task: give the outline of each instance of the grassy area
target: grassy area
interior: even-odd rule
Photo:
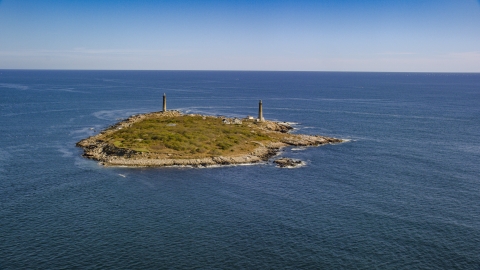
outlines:
[[[240,125],[228,124],[223,124],[221,118],[184,115],[185,116],[167,117],[151,117],[133,124],[131,127],[121,129],[111,134],[107,135],[104,139],[109,142],[120,148],[126,148],[153,154],[160,158],[168,157],[197,158],[224,155],[237,155],[249,153],[256,148],[258,142],[266,143],[272,141],[276,141],[276,139],[267,135],[251,121],[244,122]]]

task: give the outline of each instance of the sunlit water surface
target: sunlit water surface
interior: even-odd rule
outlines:
[[[480,74],[259,72],[97,71],[0,71],[0,269],[165,269],[169,268],[274,269],[480,269]],[[83,158],[74,143],[132,114],[161,110],[162,94],[167,93],[169,109],[178,109],[184,112],[239,117],[256,115],[258,100],[263,99],[265,118],[297,123],[295,132],[333,136],[351,140],[347,143],[313,148],[289,148],[279,155],[305,160],[306,165],[297,169],[279,169],[270,161],[259,165],[212,168],[106,168]]]

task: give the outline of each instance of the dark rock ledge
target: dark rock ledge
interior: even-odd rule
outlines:
[[[300,160],[289,158],[280,158],[274,161],[274,162],[278,167],[283,168],[292,168],[297,167],[304,164],[305,163]]]

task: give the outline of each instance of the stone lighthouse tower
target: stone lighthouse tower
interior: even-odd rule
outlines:
[[[263,113],[263,109],[262,100],[259,101],[259,106],[258,117],[257,121],[263,122],[264,120]]]
[[[163,110],[161,111],[166,112],[167,111],[166,106],[166,95],[164,92],[163,99]]]

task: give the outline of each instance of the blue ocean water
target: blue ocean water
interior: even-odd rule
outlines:
[[[54,71],[0,70],[0,269],[307,269],[480,269],[480,74],[285,72],[137,71]],[[212,168],[106,168],[81,157],[81,150],[74,146],[77,141],[90,135],[132,114],[161,110],[163,92],[168,96],[168,108],[194,113],[234,116],[256,115],[258,100],[263,99],[265,118],[294,122],[297,133],[318,134],[348,139],[348,143],[312,148],[289,148],[279,155],[305,160],[306,166],[295,169],[281,169],[268,162],[259,165]]]

